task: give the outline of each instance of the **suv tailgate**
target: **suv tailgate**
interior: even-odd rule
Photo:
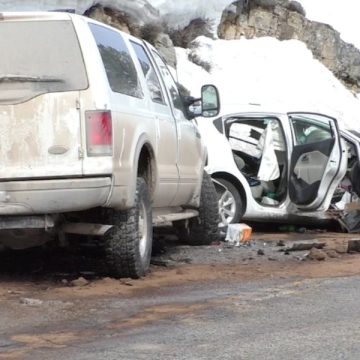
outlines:
[[[79,91],[88,88],[88,81],[77,37],[70,18],[55,20],[26,17],[10,18],[0,21],[0,47],[3,51],[0,60],[0,179],[33,178],[42,178],[58,176],[82,175],[82,162],[79,153],[81,146],[81,132],[79,106]]]

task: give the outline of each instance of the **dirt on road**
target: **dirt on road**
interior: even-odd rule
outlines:
[[[310,279],[360,275],[360,253],[348,246],[352,241],[356,245],[359,239],[353,235],[317,232],[287,234],[277,233],[254,233],[250,243],[243,246],[233,246],[221,241],[208,246],[190,246],[181,244],[172,236],[158,232],[155,240],[151,271],[145,278],[138,280],[109,278],[103,271],[102,256],[95,247],[79,248],[71,251],[58,249],[36,249],[20,252],[7,252],[0,254],[0,302],[2,310],[0,318],[0,359],[47,359],[52,357],[57,349],[69,349],[76,344],[90,344],[100,339],[114,338],[153,323],[178,316],[191,317],[210,307],[216,308],[220,302],[233,301],[222,295],[219,299],[216,292],[225,284],[249,284],[254,281],[271,280],[290,283],[293,289]],[[323,260],[310,260],[311,249],[294,251],[293,244],[308,247],[309,243],[317,246]],[[192,289],[200,290],[200,298],[192,298]]]
[[[250,243],[244,246],[237,247],[221,242],[207,246],[191,246],[180,244],[173,238],[157,237],[154,246],[154,253],[150,272],[145,278],[137,280],[108,278],[102,271],[101,256],[95,251],[70,252],[63,250],[35,250],[4,253],[0,255],[0,300],[18,300],[31,305],[31,300],[23,300],[36,298],[40,301],[63,301],[120,295],[129,296],[146,292],[152,289],[186,283],[216,281],[241,281],[245,282],[267,278],[311,278],[348,276],[360,274],[360,253],[353,251],[348,252],[348,242],[360,240],[356,235],[324,232],[309,232],[304,234],[294,233],[254,233]],[[324,244],[325,261],[309,260],[309,250],[292,251],[287,249],[294,243],[310,242]]]

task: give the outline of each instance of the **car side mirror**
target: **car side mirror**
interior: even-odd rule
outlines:
[[[213,85],[203,85],[201,89],[201,101],[202,109],[201,107],[202,116],[205,117],[211,117],[216,116],[219,114],[220,108],[220,99],[218,89]]]

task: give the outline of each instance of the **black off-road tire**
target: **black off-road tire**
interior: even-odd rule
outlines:
[[[135,207],[125,211],[108,210],[108,222],[114,226],[104,237],[104,247],[108,271],[112,276],[119,277],[124,277],[139,278],[145,275],[149,268],[151,259],[153,228],[152,227],[152,207],[147,185],[144,179],[138,177],[137,183],[135,203]],[[144,231],[141,230],[141,214],[144,221],[143,220]]]
[[[201,191],[199,213],[200,216],[186,220],[175,221],[173,224],[181,240],[191,245],[208,245],[215,241],[218,241],[220,235],[218,227],[219,219],[218,200],[216,190],[210,176],[204,171]]]

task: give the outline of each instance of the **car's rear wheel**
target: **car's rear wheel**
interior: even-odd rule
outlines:
[[[218,194],[219,212],[220,219],[219,226],[221,228],[226,228],[229,224],[236,223],[240,221],[243,214],[243,202],[240,194],[236,187],[229,181],[224,179],[220,178],[216,179],[222,186],[218,185],[216,186],[217,194]]]
[[[151,257],[153,228],[152,230],[152,210],[149,192],[145,180],[138,177],[135,202],[135,207],[129,210],[121,211],[109,210],[108,222],[114,226],[104,237],[104,245],[108,270],[113,275],[117,277],[124,277],[139,278],[145,275],[149,268]]]

